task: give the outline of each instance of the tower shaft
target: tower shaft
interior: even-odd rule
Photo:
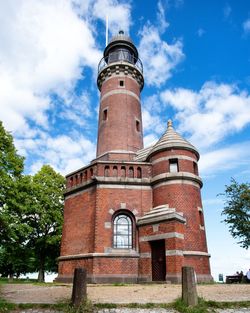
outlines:
[[[143,148],[142,118],[141,113],[140,93],[143,87],[142,65],[138,57],[138,53],[135,47],[128,37],[121,34],[113,39],[106,48],[104,52],[104,57],[99,64],[98,83],[99,90],[101,91],[99,115],[97,153],[97,158],[108,160],[130,160],[134,156],[136,151]]]

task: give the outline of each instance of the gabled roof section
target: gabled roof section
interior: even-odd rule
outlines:
[[[195,153],[198,159],[199,159],[199,153],[197,149],[190,143],[174,130],[171,120],[168,120],[168,124],[166,132],[163,135],[148,153],[147,158],[153,154],[160,151],[173,148],[188,150],[189,150]]]
[[[153,147],[153,145],[148,146],[150,147],[144,148],[142,149],[137,151],[136,154],[135,158],[134,156],[134,161],[137,161],[142,162],[146,161],[147,157],[148,154]]]

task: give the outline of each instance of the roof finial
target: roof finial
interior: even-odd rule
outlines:
[[[172,121],[170,118],[167,123],[167,128],[173,128]]]

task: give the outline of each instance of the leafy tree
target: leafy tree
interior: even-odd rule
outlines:
[[[21,266],[20,262],[23,255],[23,247],[20,245],[23,241],[25,237],[26,225],[21,225],[20,220],[21,214],[20,210],[25,201],[24,195],[22,189],[27,186],[27,181],[22,174],[24,165],[24,158],[18,155],[13,142],[11,134],[4,129],[2,122],[0,122],[0,252],[1,258],[0,269],[1,273],[12,276],[13,274],[21,271]]]
[[[13,197],[15,193],[17,181],[19,180],[22,174],[24,165],[24,158],[18,155],[13,143],[13,139],[10,133],[5,130],[1,121],[0,122],[0,245],[3,238],[9,237],[8,234],[9,229],[8,224],[8,220],[6,220],[6,215],[4,218],[3,214],[10,201]]]
[[[39,172],[32,177],[32,187],[30,191],[30,205],[25,207],[22,223],[29,225],[30,228],[26,236],[27,240],[27,245],[34,253],[36,261],[35,266],[39,272],[38,279],[40,281],[44,281],[44,274],[45,270],[49,271],[55,269],[56,265],[56,259],[59,255],[60,244],[63,218],[63,191],[65,187],[65,180],[63,176],[57,173],[48,165],[44,165]]]
[[[18,155],[13,143],[13,139],[10,133],[6,132],[0,121],[0,273],[7,276],[11,276],[38,270],[40,282],[44,280],[44,271],[56,270],[56,259],[59,255],[59,251],[63,216],[63,203],[64,177],[57,173],[48,165],[43,166],[39,172],[33,176],[23,175],[24,158]]]
[[[225,216],[224,222],[229,225],[229,230],[232,236],[237,239],[241,247],[248,249],[250,245],[250,183],[244,183],[240,184],[235,180],[231,178],[231,184],[226,186],[224,195],[225,199],[224,209],[221,214]]]

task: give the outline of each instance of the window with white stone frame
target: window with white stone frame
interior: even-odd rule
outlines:
[[[169,159],[169,172],[172,173],[177,173],[179,170],[178,163],[178,159]]]
[[[132,227],[133,227],[132,223],[132,219],[127,215],[123,213],[121,213],[114,218],[113,225],[113,246],[114,248],[123,249],[132,249]]]

